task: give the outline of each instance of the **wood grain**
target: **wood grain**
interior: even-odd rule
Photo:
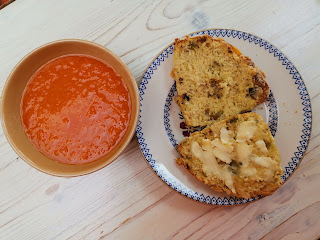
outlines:
[[[30,167],[13,152],[0,129],[0,239],[260,239],[313,239],[320,235],[320,194],[318,190],[320,182],[320,31],[320,2],[311,0],[259,1],[248,0],[238,1],[179,0],[135,1],[121,0],[117,1],[91,0],[49,1],[24,0],[15,2],[0,10],[0,84],[2,89],[11,70],[21,58],[33,49],[47,42],[65,38],[78,38],[93,41],[105,46],[121,57],[128,65],[138,82],[145,69],[153,58],[167,45],[177,37],[205,28],[231,28],[253,33],[273,43],[290,58],[300,72],[307,86],[312,101],[313,117],[312,136],[307,153],[299,167],[289,180],[273,195],[247,205],[232,207],[217,207],[200,204],[181,196],[173,191],[159,179],[146,164],[134,139],[119,158],[107,167],[90,175],[73,178],[62,178],[46,175]]]
[[[318,232],[320,228],[320,215],[315,213],[320,213],[320,203],[319,201],[304,209],[295,214],[276,228],[271,232],[261,239],[276,239],[274,238],[283,239],[299,239],[303,238],[308,239],[314,239],[319,237]]]

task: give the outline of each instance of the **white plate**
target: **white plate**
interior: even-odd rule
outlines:
[[[147,162],[158,176],[173,189],[185,196],[197,201],[213,205],[235,205],[250,202],[260,198],[240,199],[216,192],[191,176],[183,167],[176,164],[175,160],[179,155],[175,148],[180,141],[184,138],[180,124],[183,120],[180,110],[173,98],[176,93],[174,81],[170,76],[172,66],[174,45],[172,44],[162,51],[148,67],[141,80],[139,88],[140,98],[140,115],[136,133],[141,150]],[[271,90],[268,100],[253,110],[260,114],[268,124],[280,152],[283,170],[282,181],[286,181],[298,165],[302,158],[307,148],[311,132],[312,113],[309,96],[303,80],[294,66],[283,53],[270,43],[256,36],[240,31],[224,29],[212,29],[194,33],[189,36],[194,36],[206,34],[215,37],[221,37],[236,47],[245,55],[249,56],[257,66],[265,72]]]

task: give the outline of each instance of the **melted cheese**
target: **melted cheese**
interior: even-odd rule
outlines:
[[[191,151],[195,156],[196,157],[200,159],[204,158],[203,157],[203,152],[199,144],[197,143],[199,142],[193,142],[191,146]]]
[[[256,145],[261,152],[266,154],[267,152],[268,154],[268,150],[264,141],[263,140],[259,140],[255,142]]]
[[[236,148],[239,161],[243,163],[245,166],[248,165],[249,160],[252,153],[252,150],[250,146],[244,142],[239,142],[241,143],[237,143]]]
[[[220,150],[225,152],[230,153],[233,151],[233,146],[231,145],[226,145],[222,143],[219,139],[215,139],[211,141],[212,146],[214,146],[214,147],[219,149]]]
[[[225,162],[229,164],[231,161],[231,154],[234,148],[231,143],[229,144],[224,144],[218,139],[213,139],[215,140],[211,141],[212,146],[214,146],[214,153],[216,156],[216,157]]]
[[[207,151],[212,149],[212,144],[210,140],[208,139],[203,139],[202,142],[202,149]]]
[[[232,159],[231,158],[231,154],[220,150],[219,148],[213,148],[212,151],[213,153],[216,157],[217,158],[222,161],[228,164],[231,163]]]
[[[202,143],[202,149],[200,146],[198,142],[193,142],[191,146],[191,150],[194,155],[195,156],[201,161],[203,165],[203,169],[204,173],[208,176],[214,176],[224,181],[226,186],[235,194],[235,190],[233,182],[233,176],[231,172],[231,170],[230,172],[227,165],[223,167],[219,165],[216,158],[214,153],[214,149],[210,141],[211,140],[205,139]]]
[[[237,137],[236,137],[238,142],[249,141],[250,141],[254,134],[257,128],[256,123],[255,121],[245,121],[240,124],[237,130]]]
[[[229,170],[227,165],[225,165],[223,169],[223,176],[226,186],[234,193],[236,193],[234,186],[233,179],[233,175]]]
[[[256,168],[252,167],[242,167],[241,170],[241,174],[245,176],[254,176],[258,173],[257,172]]]
[[[202,158],[203,165],[203,169],[204,173],[208,176],[216,175],[219,176],[221,175],[218,163],[215,157],[212,152],[212,149],[208,149],[208,151],[203,151],[203,160]]]
[[[273,158],[267,157],[262,157],[254,156],[252,159],[255,163],[263,167],[268,168],[272,167],[274,164],[273,160],[271,159]]]
[[[232,143],[232,141],[230,137],[231,132],[232,134],[231,130],[228,130],[224,127],[222,127],[220,131],[220,138],[222,143],[224,144],[228,144]]]

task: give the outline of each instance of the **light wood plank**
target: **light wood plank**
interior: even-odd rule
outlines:
[[[319,239],[320,235],[319,228],[320,230],[320,215],[315,213],[320,213],[320,203],[319,201],[300,211],[291,217],[280,225],[273,231],[262,238],[263,239],[279,239],[283,240],[288,239]]]

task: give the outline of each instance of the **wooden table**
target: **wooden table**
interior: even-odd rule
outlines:
[[[171,0],[157,1],[136,1],[74,0],[62,1],[42,0],[19,0],[0,10],[0,77],[1,91],[11,70],[26,53],[45,43],[62,38],[76,38],[90,40],[103,45],[115,52],[130,68],[138,82],[146,67],[159,51],[176,38],[197,30],[208,28],[231,28],[253,33],[273,43],[290,58],[300,72],[307,86],[312,101],[313,117],[313,125],[311,141],[303,161],[290,179],[273,195],[247,205],[232,207],[218,207],[200,204],[179,195],[162,182],[147,165],[139,150],[136,137],[118,159],[100,171],[82,177],[66,178],[49,176],[32,168],[16,155],[7,142],[1,129],[0,143],[0,239],[179,239],[313,239],[318,237],[320,233],[320,57],[320,2],[311,0],[263,1],[175,1]]]

